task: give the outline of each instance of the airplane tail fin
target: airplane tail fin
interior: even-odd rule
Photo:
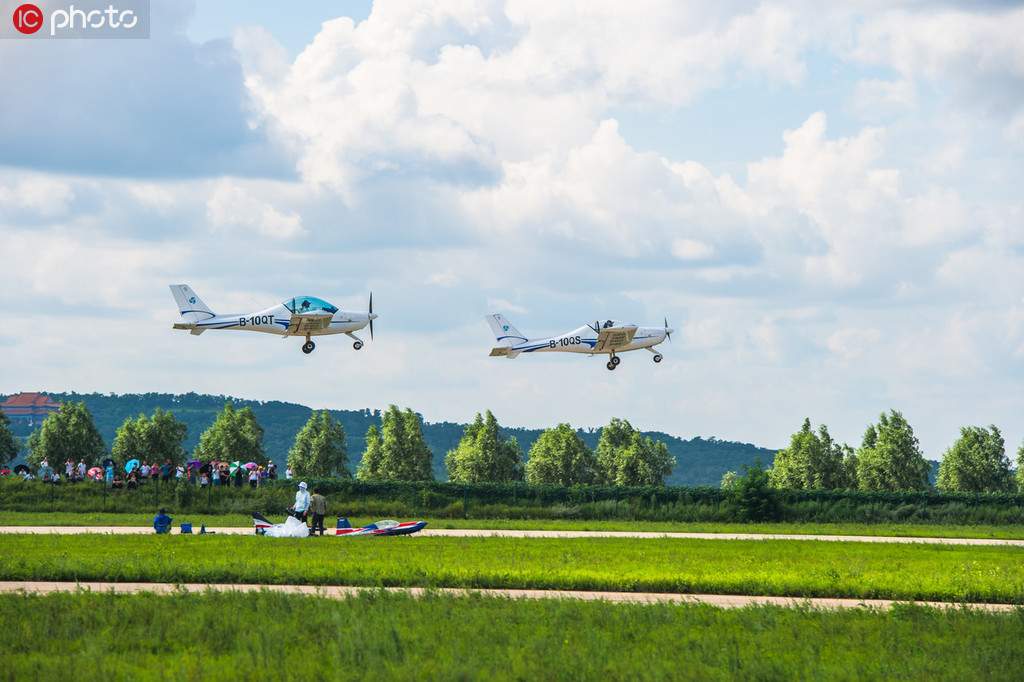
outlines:
[[[182,318],[188,322],[193,323],[209,319],[216,316],[213,312],[198,296],[187,284],[176,284],[169,287],[177,305]]]
[[[491,314],[486,317],[488,323],[498,342],[509,341],[505,345],[512,345],[529,340],[501,314]]]
[[[501,314],[492,314],[485,317],[498,343],[490,352],[491,357],[503,356],[511,359],[518,355],[519,351],[512,350],[512,346],[529,340]]]

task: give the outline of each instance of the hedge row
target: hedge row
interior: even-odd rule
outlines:
[[[745,518],[731,491],[707,487],[579,487],[531,486],[524,484],[461,484],[441,482],[367,482],[331,479],[309,482],[327,496],[333,513],[351,515],[428,516],[434,518],[610,519],[684,521],[728,521],[761,520]],[[36,481],[0,480],[0,511],[149,512],[162,505],[180,512],[225,513],[282,513],[294,500],[295,481],[271,481],[254,490],[246,487],[201,488],[185,482],[150,482],[136,490],[112,490],[93,482],[53,485]],[[759,493],[770,497],[773,519],[795,522],[904,522],[950,524],[1024,524],[1024,495],[921,492],[897,492],[766,490]]]

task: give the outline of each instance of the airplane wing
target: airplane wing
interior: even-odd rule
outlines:
[[[328,328],[332,318],[332,314],[318,314],[306,313],[302,314],[294,313],[291,316],[288,328],[286,333],[294,335],[304,335],[311,332],[318,331]]]
[[[597,352],[608,352],[628,345],[632,340],[637,331],[638,327],[634,326],[620,326],[618,327],[608,327],[600,329],[594,350]]]

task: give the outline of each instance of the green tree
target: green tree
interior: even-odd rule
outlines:
[[[598,481],[606,484],[626,486],[662,485],[665,476],[670,474],[675,464],[675,460],[669,453],[666,445],[649,437],[645,437],[626,420],[613,418],[609,424],[602,428],[596,452]]]
[[[263,438],[263,430],[249,406],[237,411],[231,402],[227,402],[212,424],[201,436],[195,452],[196,459],[228,461],[252,461],[261,462],[265,460],[262,442]]]
[[[720,484],[720,488],[724,490],[733,490],[737,484],[739,476],[738,476],[737,472],[729,470],[722,477]]]
[[[1005,442],[998,428],[993,425],[987,428],[973,426],[961,428],[959,438],[945,454],[940,464],[937,480],[937,487],[941,490],[949,492],[1009,492],[1015,488],[1009,460],[1005,453]]]
[[[111,454],[115,461],[123,463],[133,458],[140,458],[149,459],[149,454],[147,450],[147,433],[149,426],[149,420],[144,414],[140,414],[135,418],[127,418],[117,430],[112,445]]]
[[[476,414],[474,421],[465,428],[464,433],[456,448],[447,453],[445,463],[450,481],[464,483],[489,482],[507,482],[523,480],[523,470],[521,451],[515,437],[502,441],[499,432],[499,426],[493,414],[488,410],[484,415]]]
[[[1019,492],[1024,493],[1024,443],[1023,441],[1017,452],[1017,461],[1016,478]]]
[[[356,477],[360,480],[382,480],[381,468],[382,454],[382,441],[378,427],[372,424],[368,429],[365,438],[366,448],[357,469]]]
[[[525,470],[526,481],[532,484],[540,484],[568,486],[594,483],[597,477],[597,458],[568,424],[560,424],[556,427],[546,430],[540,435],[531,448]]]
[[[150,418],[143,414],[125,420],[117,430],[112,447],[112,456],[116,461],[123,463],[133,458],[161,462],[169,459],[174,463],[184,462],[185,454],[182,444],[187,434],[187,426],[176,418],[173,414],[158,407]]]
[[[287,463],[296,475],[302,477],[339,477],[350,478],[346,445],[346,436],[343,426],[325,410],[313,413],[307,422],[297,434],[293,445],[288,454]]]
[[[421,421],[418,415],[408,408],[402,412],[396,405],[391,405],[382,416],[382,423],[379,435],[373,426],[367,431],[367,448],[357,473],[357,477],[364,480],[432,480],[432,453],[423,438]]]
[[[773,466],[769,472],[769,479],[772,487],[782,489],[833,489],[854,487],[855,483],[851,478],[847,461],[848,457],[853,457],[852,449],[836,442],[832,439],[825,425],[821,425],[816,433],[812,428],[810,420],[805,418],[801,429],[792,435],[789,447],[777,452]]]
[[[861,447],[857,454],[857,474],[858,484],[861,489],[887,491],[922,490],[928,488],[929,465],[924,458],[912,428],[900,412],[892,410],[887,414],[881,413],[878,425],[869,425],[864,435]]]
[[[103,440],[95,426],[91,415],[83,402],[64,402],[59,410],[47,416],[38,431],[34,432],[28,441],[31,449],[27,459],[31,466],[37,467],[45,459],[54,469],[68,459],[83,459],[88,463],[95,463],[105,454],[105,446]]]
[[[769,473],[762,468],[760,462],[756,461],[753,466],[745,466],[743,475],[736,477],[730,489],[730,500],[740,520],[750,522],[757,522],[775,520],[779,514],[779,505],[769,479]]]
[[[10,424],[9,419],[6,414],[0,411],[0,465],[3,465],[14,459],[17,455],[19,450],[18,444],[10,428]]]
[[[158,407],[154,411],[148,422],[145,434],[145,444],[147,456],[152,458],[156,461],[163,461],[168,459],[175,463],[183,462],[186,454],[183,445],[188,429],[185,423],[177,419],[173,413]],[[249,429],[256,428],[259,434],[257,439],[260,444],[259,450],[262,458],[262,432],[250,410],[248,418],[253,422],[245,428]]]

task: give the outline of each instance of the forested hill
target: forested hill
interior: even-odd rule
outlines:
[[[269,457],[282,464],[297,432],[310,416],[311,408],[298,404],[275,401],[262,402],[195,393],[177,395],[153,393],[116,395],[103,394],[48,393],[58,402],[81,401],[86,403],[109,449],[117,428],[127,418],[143,413],[149,414],[158,407],[171,411],[188,426],[186,450],[194,448],[202,432],[211,424],[226,401],[230,400],[238,407],[251,407],[265,431],[264,446]],[[723,474],[759,459],[763,465],[771,465],[775,451],[749,444],[696,437],[688,440],[658,432],[649,432],[649,436],[665,442],[678,463],[667,483],[690,485],[718,485]],[[369,426],[380,422],[379,411],[330,410],[342,424],[346,432],[352,471],[363,453],[365,434]],[[463,433],[463,423],[424,423],[423,435],[434,456],[433,464],[436,478],[445,479],[444,455],[455,446]],[[525,453],[541,433],[539,429],[504,428],[505,434],[515,436]],[[596,446],[601,429],[580,430],[580,435],[591,448]],[[16,430],[15,435],[26,438],[28,431]]]

